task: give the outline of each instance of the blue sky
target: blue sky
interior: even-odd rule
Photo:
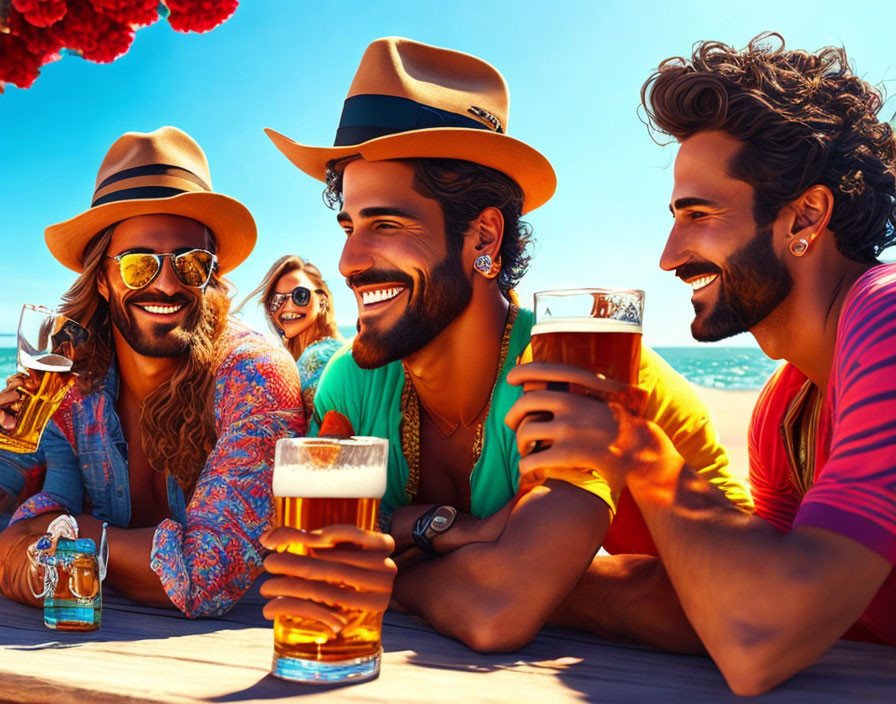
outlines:
[[[98,65],[70,56],[48,66],[29,91],[10,86],[0,98],[0,299],[0,333],[14,330],[22,302],[53,305],[75,276],[52,258],[43,243],[42,229],[87,209],[100,160],[113,141],[126,130],[149,131],[168,123],[185,129],[203,146],[209,158],[215,189],[244,201],[259,223],[259,242],[250,258],[229,277],[243,294],[254,288],[272,261],[285,253],[298,253],[318,265],[333,288],[339,324],[353,324],[356,306],[336,267],[344,235],[321,199],[321,185],[295,169],[267,140],[261,128],[270,126],[305,144],[331,144],[347,90],[366,44],[380,36],[397,35],[473,53],[490,61],[503,72],[512,90],[509,133],[540,149],[553,163],[560,181],[552,202],[529,215],[538,239],[533,264],[519,291],[526,302],[539,289],[584,285],[638,287],[646,290],[645,339],[653,345],[691,345],[689,289],[656,265],[671,221],[667,208],[675,146],[657,147],[637,115],[640,85],[665,57],[689,53],[694,41],[715,38],[740,47],[761,30],[781,31],[790,46],[813,50],[828,43],[845,45],[860,76],[893,87],[896,71],[892,29],[896,11],[891,2],[689,2],[455,1],[439,3],[339,0],[317,3],[294,0],[244,0],[232,19],[207,35],[175,33],[165,21],[139,31],[130,53],[111,65]],[[884,105],[886,118],[896,113],[896,99]],[[253,305],[249,320],[260,325],[261,315]],[[744,335],[724,344],[752,344]]]

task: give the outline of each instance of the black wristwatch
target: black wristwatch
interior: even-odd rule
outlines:
[[[437,554],[432,545],[434,537],[449,530],[455,521],[458,511],[450,505],[435,505],[416,520],[412,534],[412,538],[418,547],[433,555]]]

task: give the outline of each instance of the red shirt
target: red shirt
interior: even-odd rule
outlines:
[[[866,272],[849,291],[838,325],[834,359],[826,395],[819,415],[815,443],[814,481],[805,493],[797,487],[781,428],[786,412],[808,379],[789,363],[777,371],[763,389],[753,414],[750,430],[750,479],[756,513],[785,533],[795,526],[816,526],[855,540],[896,565],[896,265],[880,265]],[[896,645],[896,573],[894,569],[847,637]]]

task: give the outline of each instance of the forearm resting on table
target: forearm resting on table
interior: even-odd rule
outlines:
[[[550,480],[524,496],[514,508],[500,537],[493,541],[471,543],[448,554],[405,568],[396,579],[392,598],[405,609],[424,618],[440,632],[457,638],[477,651],[507,651],[521,647],[530,641],[585,571],[604,537],[610,518],[607,505],[592,495],[564,482]]]
[[[806,527],[783,534],[759,517],[739,511],[690,467],[681,464],[630,473],[627,484],[640,508],[689,621],[735,692],[742,694],[762,693],[812,663],[857,620],[889,573],[890,565],[881,557],[853,540],[823,529]]]
[[[107,530],[107,536],[109,547],[109,563],[105,583],[123,596],[140,603],[165,608],[175,608],[162,586],[158,576],[150,567],[150,563],[155,527],[137,528],[118,528],[110,526]],[[91,516],[78,516],[81,537],[93,538],[99,550],[102,527],[102,522]]]
[[[20,521],[9,526],[0,534],[0,589],[5,597],[34,606],[40,606],[42,602],[33,595],[33,591],[41,592],[42,587],[41,580],[32,567],[27,555],[27,548],[43,535],[49,522],[59,514],[55,513],[31,519]]]
[[[587,571],[549,619],[550,623],[593,633],[609,639],[631,641],[645,644],[671,652],[700,653],[705,651],[697,635],[686,617],[661,561],[656,557],[645,555],[622,554],[618,555],[600,555],[594,558]]]
[[[150,568],[150,556],[155,528],[130,529],[108,528],[108,536],[110,556],[106,583],[127,598],[150,605],[173,608],[173,605],[162,587],[158,577]],[[40,603],[28,590],[30,567],[25,549],[44,534],[51,521],[61,514],[54,512],[19,521],[0,533],[0,555],[3,561],[0,565],[0,585],[5,595],[18,601],[35,605]],[[80,537],[93,538],[98,551],[100,546],[102,522],[92,516],[82,515],[77,517]]]

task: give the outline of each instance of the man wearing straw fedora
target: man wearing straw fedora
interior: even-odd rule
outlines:
[[[270,472],[276,438],[305,432],[296,366],[283,349],[230,319],[227,289],[222,277],[249,256],[257,237],[254,221],[247,209],[235,199],[213,192],[206,155],[190,136],[171,126],[148,133],[126,133],[111,146],[100,168],[90,209],[46,230],[46,243],[56,259],[80,275],[64,297],[61,312],[86,327],[91,335],[73,365],[79,379],[46,429],[38,449],[47,469],[42,491],[24,502],[0,537],[0,588],[11,598],[34,604],[26,550],[61,512],[75,515],[82,535],[98,541],[102,521],[110,524],[108,582],[124,595],[141,602],[175,607],[191,617],[224,613],[239,598],[260,571],[263,551],[258,538],[271,517]],[[0,421],[10,423],[8,405]]]
[[[367,48],[346,99],[334,147],[307,147],[268,129],[273,143],[302,171],[327,183],[327,195],[346,237],[339,266],[359,305],[358,334],[351,349],[337,354],[324,374],[314,403],[317,421],[333,410],[347,417],[356,433],[390,439],[389,475],[381,526],[393,536],[399,570],[392,602],[425,618],[436,628],[480,650],[512,649],[527,643],[551,615],[588,566],[606,534],[616,501],[601,481],[586,481],[577,471],[558,472],[541,485],[520,494],[516,443],[503,418],[521,392],[504,380],[531,338],[532,313],[518,307],[513,289],[527,268],[531,229],[519,218],[548,201],[555,189],[554,169],[538,151],[507,135],[508,91],[502,75],[485,61],[469,55],[398,38],[376,40]],[[329,563],[316,535],[316,561],[277,554],[267,566],[286,577],[266,583],[267,615],[295,610],[297,597],[327,601],[340,586],[382,592],[392,540],[367,537],[362,544],[373,556],[367,573],[338,564],[346,552],[339,549]],[[701,406],[685,383],[648,350],[643,363],[649,401],[690,458],[735,497],[742,489],[724,473],[727,462]],[[263,538],[269,547],[305,539],[286,527]],[[623,536],[634,546],[647,545],[646,532]]]

